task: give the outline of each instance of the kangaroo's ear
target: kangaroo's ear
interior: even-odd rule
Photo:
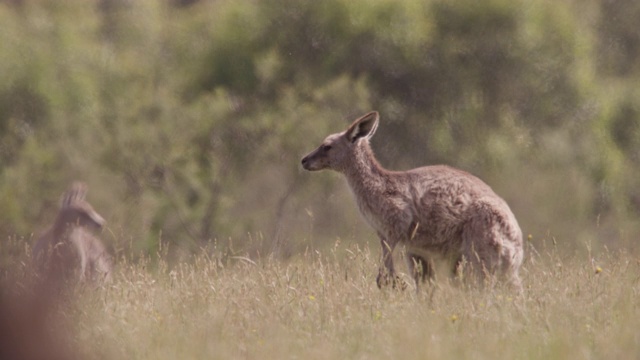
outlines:
[[[68,208],[72,206],[72,204],[77,203],[84,201],[87,191],[88,187],[84,182],[75,181],[66,192],[62,195],[61,204],[61,208]]]
[[[345,133],[345,135],[350,142],[354,143],[358,140],[362,138],[370,138],[375,132],[378,126],[379,120],[379,114],[375,110],[364,115],[353,122],[350,126]]]

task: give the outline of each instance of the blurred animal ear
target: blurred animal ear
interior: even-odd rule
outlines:
[[[61,204],[61,208],[67,208],[74,204],[84,201],[88,188],[88,187],[85,183],[76,181],[70,187],[62,196]]]
[[[366,114],[354,121],[346,131],[345,135],[350,142],[354,143],[360,139],[364,138],[368,139],[372,137],[376,130],[378,126],[379,120],[379,115],[377,111],[373,111]]]

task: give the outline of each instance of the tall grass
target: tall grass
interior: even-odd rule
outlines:
[[[411,359],[566,359],[631,358],[640,353],[640,336],[636,328],[640,322],[639,292],[640,262],[626,253],[604,252],[596,256],[562,258],[553,247],[536,251],[530,247],[523,270],[524,294],[520,296],[503,289],[481,291],[467,288],[441,276],[436,285],[419,292],[376,288],[377,250],[337,244],[329,254],[309,252],[285,263],[271,258],[255,260],[204,251],[189,261],[169,266],[163,256],[134,263],[121,258],[112,283],[96,289],[82,285],[74,290],[76,301],[62,308],[63,316],[73,324],[70,337],[83,357],[114,359],[229,359],[233,358],[354,359],[400,358]]]

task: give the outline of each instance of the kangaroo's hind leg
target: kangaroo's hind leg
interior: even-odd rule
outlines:
[[[406,256],[407,261],[410,272],[415,280],[416,288],[418,291],[421,284],[434,279],[435,275],[433,264],[429,258],[425,256],[410,252],[408,252]]]
[[[517,288],[521,286],[518,274],[518,269],[522,262],[523,253],[522,248],[522,235],[517,223],[502,211],[496,209],[490,204],[481,203],[476,205],[474,217],[467,222],[462,232],[462,254],[466,262],[470,265],[471,277],[476,279],[482,287],[489,281],[493,282],[495,279],[505,280]]]

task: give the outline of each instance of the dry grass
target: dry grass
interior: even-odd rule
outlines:
[[[628,358],[640,353],[640,308],[638,299],[640,268],[638,260],[626,254],[606,252],[590,258],[562,258],[553,250],[536,253],[530,249],[523,271],[525,295],[518,297],[506,290],[477,291],[441,279],[437,285],[418,294],[413,291],[379,290],[375,284],[378,252],[338,244],[327,254],[309,253],[289,262],[265,259],[254,262],[244,258],[217,259],[218,254],[200,255],[188,262],[169,267],[160,255],[153,266],[145,261],[130,263],[121,259],[112,283],[100,289],[79,288],[74,291],[78,301],[62,310],[73,325],[71,337],[83,357],[115,359],[228,359],[232,358],[355,359],[397,358],[412,359],[559,359]]]

